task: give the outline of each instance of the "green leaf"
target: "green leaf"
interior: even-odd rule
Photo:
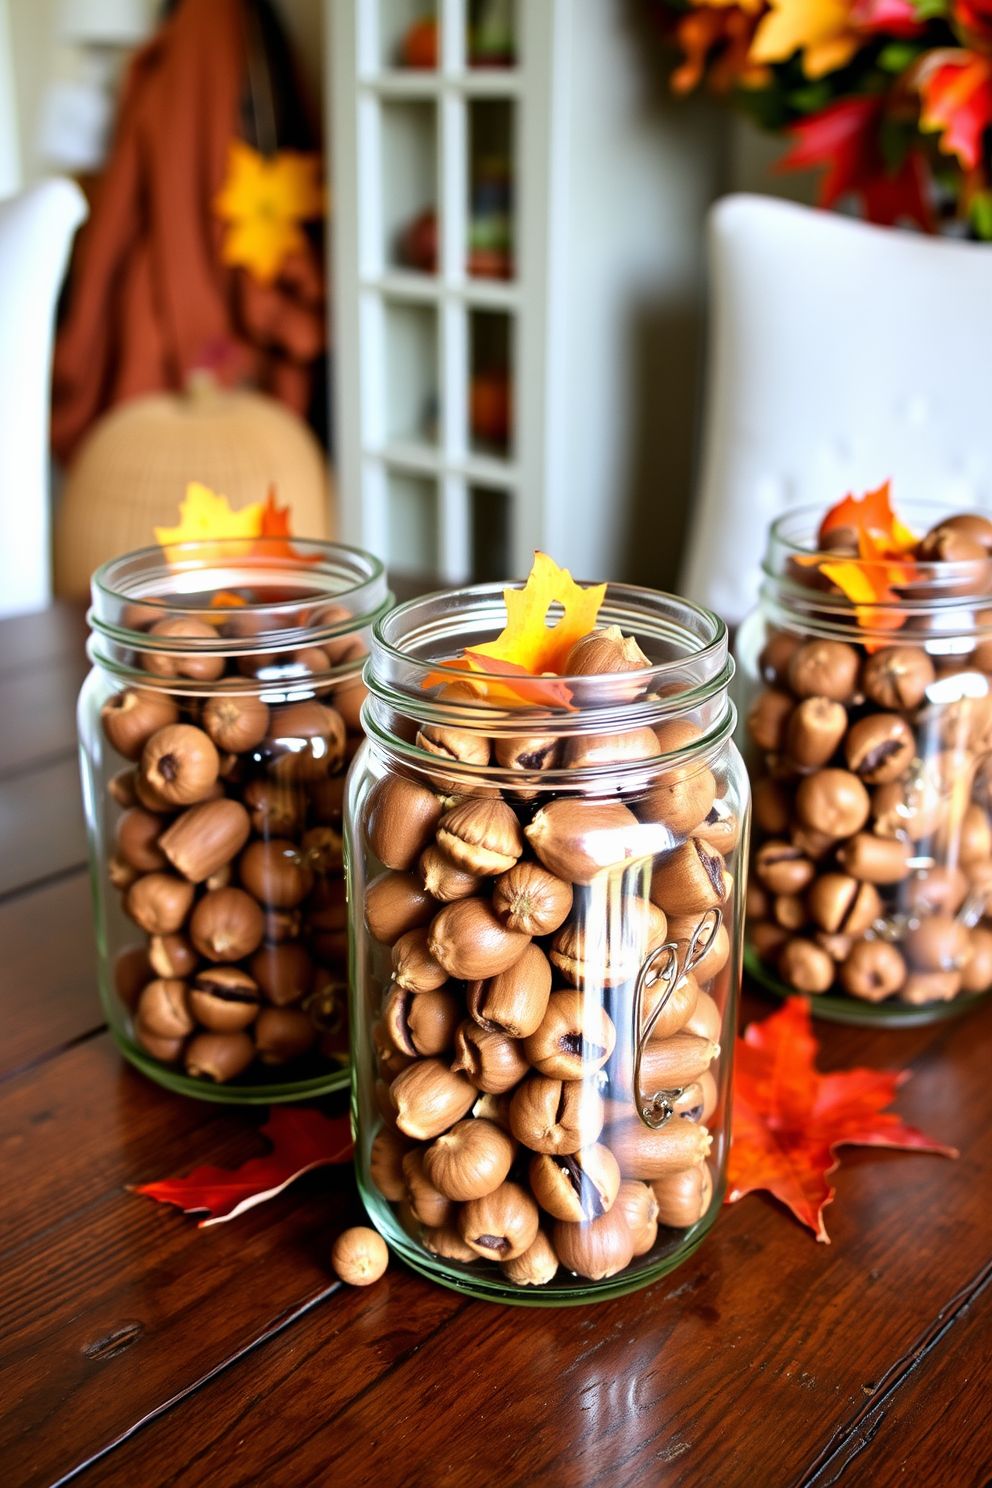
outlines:
[[[976,194],[972,201],[970,211],[971,219],[980,238],[984,240],[992,240],[992,192],[986,191]]]
[[[925,49],[924,46],[908,41],[894,41],[884,46],[877,59],[877,64],[884,70],[893,74],[899,74],[907,69]]]
[[[787,95],[787,102],[795,109],[804,114],[816,113],[827,106],[833,99],[833,90],[828,82],[819,81],[791,91]]]
[[[951,8],[950,0],[912,0],[915,17],[920,21],[942,18],[949,15]]]

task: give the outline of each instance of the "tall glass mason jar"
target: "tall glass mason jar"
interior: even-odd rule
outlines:
[[[675,1267],[698,1246],[716,1217],[724,1190],[749,806],[746,773],[734,745],[727,632],[720,619],[675,597],[619,585],[608,585],[596,632],[572,649],[565,675],[478,696],[479,674],[440,664],[499,634],[507,620],[501,586],[484,585],[413,601],[376,623],[366,674],[365,744],[349,778],[345,825],[351,932],[353,1105],[359,1187],[373,1222],[402,1258],[423,1274],[477,1297],[536,1305],[578,1303],[639,1288]]]
[[[741,744],[752,778],[754,828],[748,907],[746,963],[749,973],[775,994],[807,993],[814,1013],[837,1022],[907,1026],[951,1016],[973,1007],[992,988],[992,926],[982,918],[992,881],[992,600],[989,561],[917,562],[886,600],[856,605],[806,560],[818,549],[819,509],[804,508],[779,519],[770,530],[759,606],[742,623],[736,645]],[[952,515],[935,503],[908,503],[900,514],[914,531],[926,532]],[[844,552],[843,561],[862,575],[866,595],[875,593],[878,565]]]
[[[391,604],[382,564],[361,551],[319,541],[214,540],[138,551],[103,566],[93,578],[89,653],[93,666],[80,695],[78,717],[101,992],[111,1032],[125,1056],[152,1080],[188,1095],[230,1103],[269,1103],[316,1095],[347,1084],[347,939],[342,822],[345,771],[361,740],[362,669],[372,622]]]

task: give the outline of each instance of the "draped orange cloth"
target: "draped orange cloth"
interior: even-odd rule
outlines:
[[[53,381],[52,442],[57,457],[68,462],[90,423],[105,410],[138,394],[183,388],[191,370],[207,367],[222,383],[249,382],[304,415],[309,402],[312,362],[323,350],[325,338],[324,277],[320,256],[312,245],[288,258],[272,286],[262,286],[243,269],[224,266],[219,255],[225,227],[210,207],[225,178],[229,142],[239,134],[239,114],[246,60],[244,0],[184,0],[132,61],[123,91],[113,147],[90,218],[79,239],[71,275],[68,311],[57,335]]]

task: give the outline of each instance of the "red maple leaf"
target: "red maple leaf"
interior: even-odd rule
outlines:
[[[251,1207],[277,1195],[299,1176],[319,1166],[350,1161],[353,1150],[349,1118],[345,1116],[329,1119],[317,1111],[277,1105],[260,1131],[272,1143],[273,1151],[265,1157],[251,1158],[235,1171],[211,1166],[198,1167],[186,1177],[133,1186],[132,1191],[180,1208],[187,1213],[207,1210],[208,1217],[199,1222],[199,1229],[232,1219]]]
[[[795,996],[762,1023],[752,1023],[736,1044],[732,1133],[726,1202],[734,1202],[756,1189],[767,1189],[822,1241],[830,1243],[821,1213],[835,1195],[827,1179],[840,1163],[835,1150],[840,1144],[912,1149],[956,1157],[957,1150],[937,1144],[884,1109],[910,1074],[859,1068],[826,1076],[817,1071],[814,1061],[819,1046],[812,1033],[808,1002]]]
[[[850,24],[856,28],[871,33],[881,32],[889,36],[909,38],[922,34],[926,28],[926,24],[918,19],[912,0],[854,0],[850,13]]]
[[[992,58],[971,51],[950,48],[936,49],[925,57],[918,73],[918,86],[923,105],[920,120],[920,130],[940,133],[939,148],[943,154],[955,154],[966,169],[973,170],[982,158],[982,136],[992,121]]]
[[[861,195],[869,221],[883,225],[894,225],[901,217],[912,220],[928,231],[932,228],[931,212],[925,200],[926,168],[921,152],[910,148],[897,171],[888,172],[877,137],[885,103],[882,98],[858,96],[839,100],[819,112],[792,124],[788,130],[796,142],[778,164],[777,169],[790,170],[826,166],[818,191],[818,204],[825,209],[849,192]]]

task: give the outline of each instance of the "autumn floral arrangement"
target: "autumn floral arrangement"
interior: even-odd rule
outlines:
[[[662,28],[683,56],[670,81],[675,94],[687,94],[704,82],[712,91],[727,95],[763,127],[790,135],[793,144],[779,164],[783,171],[823,167],[818,203],[825,208],[846,198],[857,200],[867,220],[886,225],[909,219],[930,232],[955,220],[980,239],[992,239],[992,135],[992,0],[649,0]]]

